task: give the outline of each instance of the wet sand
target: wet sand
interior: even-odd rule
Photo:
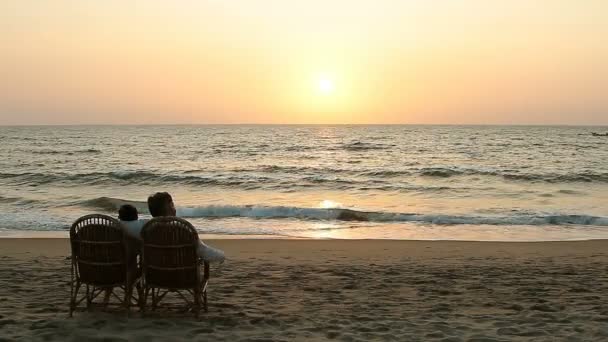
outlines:
[[[220,268],[213,267],[209,291],[209,311],[197,321],[190,315],[163,308],[144,317],[136,311],[128,318],[119,310],[85,312],[83,307],[69,320],[68,315],[70,268],[68,239],[0,239],[0,240],[0,340],[125,341],[177,341],[181,340],[236,341],[296,341],[300,340],[383,341],[593,341],[608,340],[608,240],[569,242],[538,242],[528,243],[362,240],[215,240],[206,242],[225,250],[229,260]]]

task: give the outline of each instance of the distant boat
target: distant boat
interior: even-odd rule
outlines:
[[[596,136],[600,137],[598,136],[604,137],[608,137],[608,133],[604,133],[604,134],[592,132],[592,134],[591,132],[592,136]]]

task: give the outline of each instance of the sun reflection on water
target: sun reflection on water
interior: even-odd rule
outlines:
[[[322,208],[328,209],[331,208],[343,208],[343,205],[340,203],[330,200],[324,200],[319,203],[319,207]]]

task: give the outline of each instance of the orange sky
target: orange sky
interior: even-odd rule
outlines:
[[[490,124],[608,124],[608,0],[514,0],[510,1],[486,0],[245,0],[131,1],[3,0],[0,4],[0,124],[241,123],[391,123]]]

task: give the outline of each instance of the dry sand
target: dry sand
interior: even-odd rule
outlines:
[[[221,240],[208,242],[225,250],[230,259],[220,270],[214,268],[209,291],[210,310],[198,322],[189,315],[163,310],[143,317],[137,312],[127,319],[120,311],[77,312],[74,318],[67,318],[69,290],[69,245],[66,239],[0,239],[0,340],[133,341],[223,340],[278,341],[333,339],[347,341],[391,340],[408,341],[608,341],[608,241],[521,243],[394,241],[298,240]]]

